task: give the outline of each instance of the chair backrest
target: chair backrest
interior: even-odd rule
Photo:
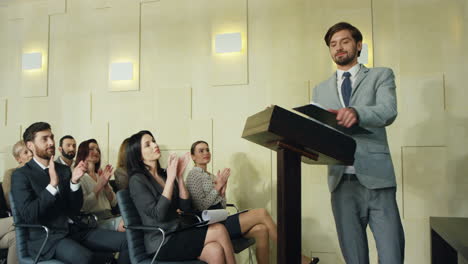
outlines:
[[[21,227],[16,226],[15,228],[17,249],[18,256],[20,263],[26,263],[32,261],[32,258],[29,256],[27,248],[28,232],[27,228]],[[13,218],[15,224],[20,223],[24,223],[16,208],[14,198],[11,192],[9,193],[10,205],[11,209]]]
[[[24,264],[34,264],[34,259],[29,255],[28,251],[27,242],[29,235],[28,228],[24,227],[15,226],[15,234],[16,240],[17,252],[19,263]],[[24,222],[19,214],[15,205],[14,199],[11,192],[9,193],[10,205],[13,218],[15,224],[24,223]],[[63,262],[53,259],[43,261],[39,261],[38,264],[64,264]]]
[[[131,229],[127,229],[126,232],[127,239],[131,263],[138,264],[146,262],[145,260],[149,260],[150,264],[152,256],[146,253],[144,242],[144,235],[143,231],[139,230]],[[137,210],[130,197],[128,189],[117,191],[117,198],[123,220],[126,225],[131,226],[135,226],[142,225],[140,217]]]
[[[1,181],[0,184],[0,218],[6,217],[10,216],[8,214],[9,210],[6,202],[2,185]]]
[[[146,249],[144,243],[144,235],[143,231],[139,230],[132,229],[128,229],[124,232],[126,232],[128,246],[130,258],[132,264],[150,264],[153,256],[146,253]],[[124,189],[117,192],[117,198],[123,220],[126,226],[137,226],[142,225],[141,219],[135,206],[133,202],[130,197],[129,189]],[[157,261],[154,263],[159,264],[204,264],[204,262],[197,260],[192,261],[163,262]]]

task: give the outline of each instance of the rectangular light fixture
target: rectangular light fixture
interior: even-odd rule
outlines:
[[[358,58],[358,62],[362,64],[368,64],[368,51],[368,45],[364,43],[362,45],[361,53],[359,57]]]
[[[23,70],[27,70],[40,69],[42,66],[42,54],[38,52],[34,53],[24,53],[22,56],[22,68]]]
[[[110,80],[113,81],[129,80],[133,80],[133,64],[130,62],[121,62],[119,63],[112,63],[110,67]]]
[[[235,33],[217,34],[215,37],[215,47],[216,53],[223,53],[240,52],[242,48],[242,41],[241,34],[242,33],[239,32]]]

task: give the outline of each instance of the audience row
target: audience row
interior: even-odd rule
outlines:
[[[94,139],[82,141],[77,150],[75,139],[69,135],[60,138],[58,149],[60,154],[54,163],[55,149],[54,135],[49,124],[42,122],[37,122],[28,127],[23,134],[23,140],[13,146],[13,155],[18,162],[18,167],[7,171],[2,184],[6,200],[9,207],[9,193],[12,193],[20,215],[25,222],[45,225],[60,231],[50,237],[41,256],[44,260],[53,258],[72,263],[92,263],[95,251],[108,251],[119,252],[119,263],[129,263],[128,251],[123,220],[118,213],[116,191],[127,188],[144,225],[157,226],[173,232],[184,225],[180,212],[199,212],[209,209],[226,209],[226,195],[231,169],[226,168],[217,172],[216,176],[206,170],[211,158],[208,142],[198,141],[191,146],[190,152],[178,158],[174,153],[169,156],[167,167],[163,168],[160,163],[161,151],[152,133],[144,130],[134,134],[122,142],[119,150],[116,170],[110,165],[101,166],[101,153],[98,142]],[[269,263],[269,241],[277,242],[277,227],[266,209],[252,209],[228,217],[226,221],[199,228],[190,228],[164,236],[155,231],[145,231],[144,240],[147,253],[154,253],[162,242],[162,246],[156,259],[165,261],[199,259],[209,263],[235,263],[234,253],[231,239],[242,237],[255,238],[257,263]],[[98,223],[97,228],[84,227],[75,224],[81,213],[97,215]],[[14,239],[13,222],[10,216],[8,222],[0,222],[0,238]],[[37,253],[41,234],[33,234],[27,244],[32,254]],[[18,263],[14,253],[15,242],[9,244],[1,243],[0,246],[9,248],[9,263]],[[182,176],[191,157],[194,164],[186,179]],[[302,263],[317,263],[319,259],[313,259],[303,256]],[[110,180],[113,176],[115,180],[114,190],[110,184]]]

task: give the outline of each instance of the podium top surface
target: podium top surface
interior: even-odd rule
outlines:
[[[302,116],[275,105],[253,115],[247,118],[243,132],[242,138],[276,151],[280,148],[278,141],[294,147],[294,149],[302,150],[302,153],[309,153],[313,156],[318,156],[316,160],[305,158],[304,155],[302,161],[311,164],[333,164],[352,165],[354,161],[354,156],[356,144],[353,138],[344,134],[321,123]]]

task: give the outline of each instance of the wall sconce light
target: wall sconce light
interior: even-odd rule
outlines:
[[[22,69],[25,70],[40,69],[42,66],[42,54],[38,52],[34,53],[24,53],[22,56]]]
[[[242,48],[242,41],[241,34],[242,33],[239,32],[235,33],[217,34],[215,37],[215,41],[216,53],[223,53],[240,52]]]
[[[368,49],[368,45],[364,43],[362,45],[361,53],[359,57],[358,58],[358,62],[362,64],[368,64],[368,56],[369,58]]]
[[[133,80],[133,64],[130,62],[123,62],[121,63],[111,63],[110,70],[110,77],[111,81],[129,80]]]

